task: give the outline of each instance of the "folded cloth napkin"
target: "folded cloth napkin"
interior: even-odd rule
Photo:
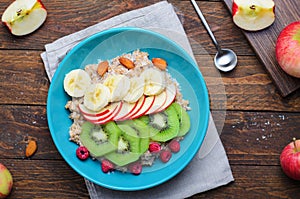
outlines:
[[[183,198],[227,184],[234,180],[232,174],[231,169],[226,154],[214,123],[211,116],[206,136],[200,150],[188,166],[176,176],[170,180],[158,186],[145,190],[130,192],[111,190],[97,185],[85,179],[86,185],[90,195],[91,199],[102,198]],[[162,1],[153,5],[135,10],[119,15],[75,33],[63,37],[45,46],[46,51],[41,54],[48,77],[51,80],[60,62],[68,52],[74,46],[84,39],[95,33],[111,28],[125,26],[138,27],[153,30],[165,35],[179,44],[193,57],[192,50],[182,25],[174,10],[173,6],[166,1]],[[208,154],[203,156],[203,153]]]

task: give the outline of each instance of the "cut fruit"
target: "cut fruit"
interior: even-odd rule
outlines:
[[[151,137],[152,140],[161,142],[165,142],[172,139],[178,135],[179,129],[179,120],[175,109],[173,106],[169,106],[165,111],[158,113],[150,115],[149,114],[150,122],[149,120],[149,125],[158,130],[158,133],[157,133]]]
[[[112,119],[115,121],[120,121],[124,120],[124,119],[127,115],[131,114],[134,109],[136,108],[137,104],[138,103],[131,103],[123,102],[122,108],[118,114]]]
[[[72,97],[80,97],[84,96],[85,93],[91,83],[91,81],[90,77],[88,73],[81,69],[75,69],[66,74],[66,75],[64,79],[64,89],[68,95],[69,95]]]
[[[148,96],[157,95],[161,93],[165,88],[165,79],[166,74],[158,69],[152,68],[148,68],[142,72],[141,77],[143,77],[145,82],[144,90],[144,94]]]
[[[80,141],[88,150],[90,154],[94,157],[100,157],[115,150],[118,136],[116,135],[117,133],[115,130],[116,128],[113,123],[106,123],[108,124],[102,126],[93,124],[88,122],[85,122],[82,126],[82,131],[80,135]]]
[[[84,106],[93,111],[99,111],[103,108],[108,105],[110,96],[110,92],[108,87],[100,83],[96,83],[98,84],[91,84],[87,89],[84,95]]]
[[[119,113],[122,108],[122,106],[123,102],[119,102],[117,103],[113,103],[109,106],[111,106],[110,110],[112,110],[110,115],[107,117],[96,116],[96,117],[91,116],[83,115],[84,119],[85,119],[90,122],[94,124],[104,124],[110,121],[112,121],[115,116]]]
[[[146,98],[143,105],[143,106],[139,109],[140,110],[133,115],[129,117],[132,119],[134,119],[142,116],[145,115],[145,114],[152,106],[153,105],[156,98],[156,96],[150,96],[146,97]]]
[[[116,124],[118,135],[118,141],[116,145],[114,146],[118,149],[113,152],[109,153],[105,155],[105,158],[109,160],[115,164],[119,166],[124,166],[129,164],[138,160],[140,156],[140,140],[136,132],[137,131],[123,132]]]
[[[134,103],[139,100],[142,95],[143,95],[144,91],[144,80],[141,76],[139,77],[134,77],[130,78],[130,88],[124,98],[124,101],[131,103]]]
[[[83,115],[94,117],[101,117],[101,118],[103,117],[104,119],[108,117],[109,115],[110,114],[111,114],[113,109],[112,109],[113,107],[112,106],[108,106],[97,112],[96,111],[92,111],[86,108],[83,104],[79,104],[78,107],[80,111]]]
[[[118,122],[117,124],[120,129],[131,136],[137,136],[140,138],[139,143],[139,153],[142,154],[148,150],[149,144],[149,130],[148,126],[144,123],[138,120],[125,120],[127,121]]]
[[[109,88],[110,92],[110,97],[109,101],[111,102],[115,102],[123,100],[123,99],[128,92],[130,88],[130,81],[128,77],[124,75],[109,75],[105,80],[103,84]]]
[[[179,127],[180,125],[179,131],[177,136],[183,136],[189,131],[191,123],[190,122],[190,118],[188,114],[184,108],[182,106],[175,102],[176,103],[172,103],[172,105],[175,109],[179,120]]]
[[[157,110],[160,110],[167,100],[167,93],[166,90],[163,91],[158,95],[154,97],[156,98],[153,104],[149,110],[144,114],[146,115],[151,114],[157,112],[159,111]]]
[[[47,15],[47,12],[44,6],[40,0],[16,0],[7,7],[2,16],[2,21],[8,28],[13,35],[19,36],[26,35],[33,32],[37,29],[43,24],[46,19]]]
[[[132,112],[128,114],[121,119],[123,120],[127,120],[132,118],[132,116],[139,112],[139,111],[143,106],[146,100],[146,97],[143,95],[136,103],[136,104],[135,108],[131,111]]]
[[[164,110],[170,106],[174,101],[176,97],[177,92],[176,87],[174,84],[171,84],[166,87],[166,97],[167,97],[164,104],[159,108],[152,113],[157,113]]]
[[[233,21],[237,26],[245,30],[252,31],[256,31],[261,30],[271,25],[272,25],[275,20],[275,4],[273,0],[252,0],[248,1],[242,0],[234,0],[233,3],[232,9]]]

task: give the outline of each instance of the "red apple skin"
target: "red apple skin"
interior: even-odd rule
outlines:
[[[280,161],[282,169],[286,175],[295,180],[300,180],[300,140],[296,140],[294,145],[294,142],[292,142],[285,147],[282,152],[280,156]],[[295,147],[296,144],[296,149]]]
[[[297,21],[290,24],[284,28],[278,36],[275,49],[276,49],[276,58],[281,68],[288,74],[295,77],[300,78],[300,25],[300,21]]]

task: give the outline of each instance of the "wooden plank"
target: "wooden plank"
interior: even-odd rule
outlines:
[[[276,6],[275,11],[276,15],[276,19],[273,25],[261,31],[253,32],[243,31],[244,34],[262,62],[270,74],[274,82],[277,86],[283,96],[286,96],[300,88],[300,78],[295,78],[286,74],[280,67],[276,59],[275,52],[275,47],[277,38],[282,29],[290,23],[299,20],[300,16],[299,8],[300,6],[300,1],[290,0],[280,1],[282,0],[274,0]],[[233,0],[224,0],[227,6],[230,11],[232,10],[232,4]]]
[[[10,171],[13,177],[14,183],[13,188],[11,194],[8,198],[15,199],[21,199],[44,198],[61,198],[65,199],[72,198],[78,198],[85,199],[89,198],[88,192],[83,178],[70,168],[65,161],[61,160],[33,160],[11,159],[0,159],[1,163],[3,163]]]

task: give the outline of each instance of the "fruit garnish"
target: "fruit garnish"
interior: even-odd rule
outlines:
[[[129,170],[132,174],[137,175],[139,175],[142,171],[142,164],[139,162],[135,162],[129,165]]]
[[[161,145],[159,143],[155,142],[151,142],[149,145],[149,151],[152,153],[156,153],[160,152],[161,148]]]
[[[176,140],[175,139],[171,141],[168,145],[168,146],[171,151],[171,152],[176,153],[180,151],[180,143]]]
[[[99,63],[97,69],[97,73],[101,76],[103,76],[108,70],[109,65],[108,61],[103,61]]]
[[[152,61],[153,65],[162,70],[166,70],[167,66],[167,64],[166,60],[165,60],[161,58],[152,58]]]
[[[84,160],[86,160],[89,156],[89,152],[87,148],[83,146],[79,146],[76,150],[76,155],[79,159]]]
[[[114,170],[114,165],[113,163],[106,159],[105,159],[101,161],[101,168],[104,173],[106,173],[110,172]]]
[[[167,150],[162,150],[160,154],[160,160],[165,163],[169,161],[171,159],[172,155],[171,151]]]
[[[85,93],[87,89],[91,84],[91,79],[88,73],[85,71],[81,69],[75,69],[66,74],[65,78],[64,79],[64,89],[67,93],[69,95],[73,97],[82,97]]]
[[[129,59],[124,57],[120,57],[119,60],[120,63],[124,66],[129,69],[133,69],[135,66],[133,62],[134,61],[132,61]]]

